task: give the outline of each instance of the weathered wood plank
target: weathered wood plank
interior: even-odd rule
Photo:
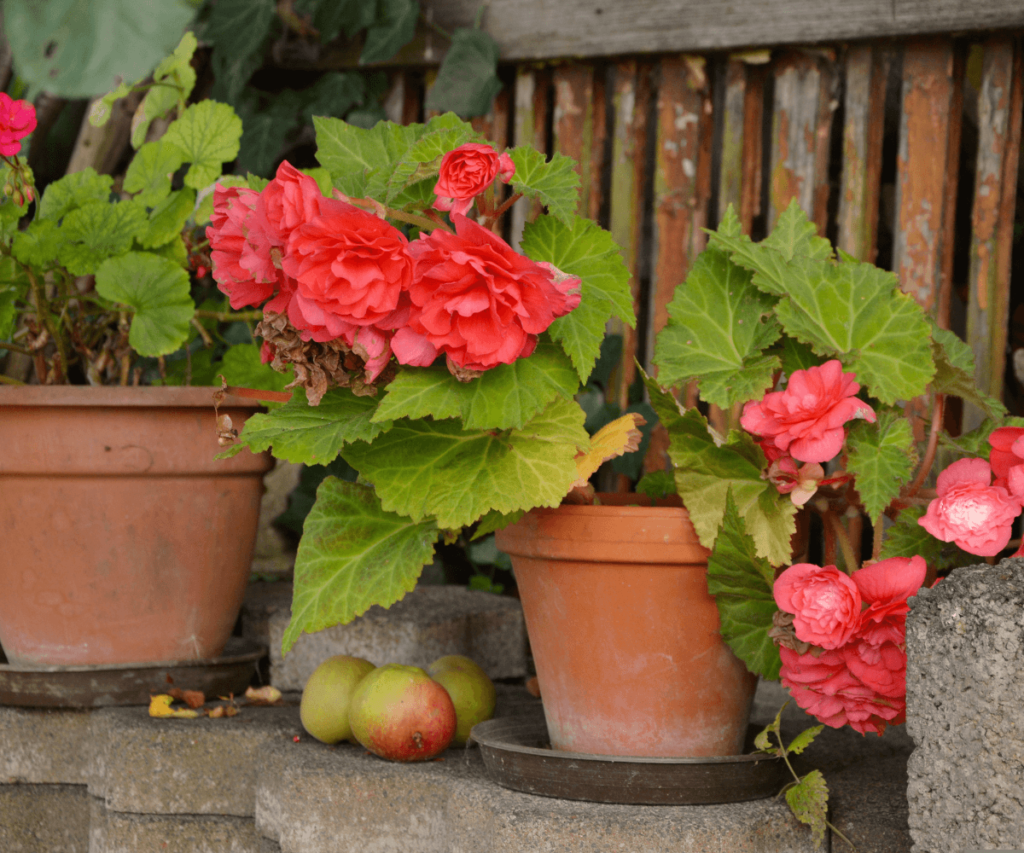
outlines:
[[[720,144],[720,163],[718,189],[718,204],[720,212],[724,212],[731,204],[738,213],[741,207],[743,181],[744,109],[747,86],[747,76],[746,65],[742,60],[730,57],[725,65],[724,94],[722,109],[722,130]],[[744,231],[749,234],[749,225],[745,225]]]
[[[978,387],[997,399],[1002,396],[1010,306],[1010,267],[1022,115],[1022,75],[1024,71],[1019,43],[1008,37],[996,37],[985,42],[982,86],[978,101],[979,136],[973,209],[967,326],[967,338],[975,357],[975,376]],[[978,427],[984,418],[981,410],[965,405],[962,427],[965,431]]]
[[[383,105],[384,111],[388,120],[401,124],[409,124],[419,121],[421,98],[416,71],[394,71],[390,77],[390,86]]]
[[[514,97],[515,101],[514,124],[512,135],[512,146],[531,145],[543,152],[547,153],[547,106],[550,89],[550,69],[521,66],[516,73]],[[511,208],[511,244],[518,248],[525,223],[531,220],[539,211],[539,204],[522,199]]]
[[[579,211],[585,216],[591,209],[593,196],[600,196],[600,168],[602,156],[601,144],[604,138],[604,112],[601,108],[601,129],[594,127],[598,104],[595,100],[595,72],[593,66],[584,63],[558,66],[554,69],[552,81],[554,102],[553,127],[554,150],[576,160],[576,170],[581,180],[581,189]]]
[[[952,229],[954,222],[961,115],[960,108],[961,77],[952,41],[948,37],[908,42],[904,50],[901,122],[897,164],[896,211],[893,257],[893,266],[903,290],[914,297],[944,327],[948,327],[948,316],[952,255]]]
[[[772,129],[771,174],[768,217],[769,230],[794,197],[823,234],[826,226],[828,195],[828,157],[832,115],[837,105],[834,99],[836,79],[833,55],[829,51],[814,55],[806,51],[787,51],[774,63],[775,84]]]
[[[744,233],[750,233],[753,220],[760,212],[762,168],[762,128],[764,101],[765,64],[771,59],[769,51],[760,51],[751,54],[731,56],[727,62],[725,73],[725,93],[718,190],[718,210],[720,218],[731,203],[739,217]]]
[[[843,158],[838,217],[838,246],[858,259],[873,262],[876,258],[886,81],[889,64],[888,52],[882,46],[867,44],[851,46],[846,57],[846,93],[844,103]]]

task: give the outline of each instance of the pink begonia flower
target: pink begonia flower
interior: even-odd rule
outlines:
[[[1024,495],[1024,428],[1014,427],[1003,427],[996,430],[989,436],[988,441],[992,449],[989,455],[989,461],[995,479],[992,485],[1001,486],[1016,495]]]
[[[1012,526],[1022,507],[1022,498],[1012,494],[1004,487],[992,485],[992,472],[988,461],[978,458],[966,458],[953,463],[938,475],[936,489],[937,497],[929,503],[926,514],[917,521],[931,534],[944,542],[954,541],[962,550],[981,556],[995,556],[1006,547],[1012,533]]]
[[[798,469],[795,460],[790,456],[782,456],[771,463],[766,476],[780,494],[789,494],[794,505],[800,507],[807,503],[816,492],[825,474],[824,469],[818,463],[808,463]]]
[[[515,172],[515,167],[508,153],[498,154],[491,146],[477,143],[468,143],[444,154],[440,165],[438,179],[434,191],[437,197],[433,206],[438,210],[464,215],[473,204],[474,198],[489,188],[497,175],[503,183],[509,183]]]
[[[36,111],[32,104],[23,100],[13,100],[7,93],[0,92],[0,155],[8,157],[18,155],[22,146],[22,139],[32,133],[37,125]]]
[[[846,649],[822,651],[817,657],[813,651],[802,655],[783,646],[779,650],[782,662],[780,681],[788,689],[796,704],[826,725],[837,729],[847,725],[861,733],[875,732],[881,735],[888,725],[897,725],[905,722],[905,692],[895,696],[884,695],[859,679],[848,666]],[[888,665],[899,663],[890,649],[878,655],[877,670],[870,675],[871,680],[884,685],[889,692],[894,692],[899,675],[892,675]],[[888,676],[880,678],[883,667]],[[866,652],[866,658],[872,658],[874,653]]]
[[[821,567],[807,563],[790,566],[774,582],[773,593],[777,605],[781,610],[794,614],[793,628],[799,640],[829,650],[838,648],[847,642],[861,625],[862,598],[857,586],[850,577],[833,566]]]
[[[245,263],[253,251],[249,239],[259,194],[253,190],[245,188],[226,188],[217,183],[214,192],[213,213],[206,234],[211,246],[212,275],[219,289],[229,297],[229,303],[233,309],[258,305],[272,296],[278,279],[277,271],[271,266],[254,275],[252,266]]]
[[[874,644],[862,638],[856,638],[842,648],[848,670],[865,685],[880,695],[890,699],[905,699],[906,689],[906,654],[900,644],[889,642]]]
[[[851,578],[859,590],[862,600],[867,606],[861,615],[861,626],[855,636],[877,647],[885,643],[903,644],[905,640],[905,618],[909,608],[906,600],[917,593],[924,581],[927,571],[927,564],[923,558],[915,555],[909,558],[895,557],[880,561],[853,572]]]
[[[845,439],[845,422],[858,417],[874,423],[876,416],[871,406],[855,397],[861,388],[852,373],[844,373],[839,360],[831,360],[820,366],[794,371],[784,391],[770,392],[760,401],[750,401],[744,407],[740,422],[749,433],[771,438],[776,446],[801,462],[820,463],[829,461],[839,453]]]

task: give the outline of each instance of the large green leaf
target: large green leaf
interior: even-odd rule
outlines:
[[[510,155],[515,165],[515,173],[510,183],[514,191],[537,201],[546,206],[550,215],[561,221],[565,227],[571,228],[579,199],[580,179],[572,159],[559,153],[554,154],[550,161],[546,160],[545,155],[532,146],[519,146],[511,150]]]
[[[777,647],[768,635],[777,608],[773,595],[774,572],[770,564],[756,553],[752,539],[747,535],[733,500],[729,495],[721,529],[714,549],[708,560],[707,581],[709,594],[715,597],[720,617],[720,633],[725,641],[751,672],[770,680],[778,680],[781,662]]]
[[[456,123],[447,122],[448,126],[436,126],[436,119],[428,125],[422,137],[417,140],[399,160],[387,181],[385,201],[389,205],[411,184],[437,175],[441,159],[445,153],[476,138],[476,134],[471,125],[461,122],[453,114],[449,114],[449,119],[456,119]]]
[[[874,424],[861,420],[855,422],[850,429],[847,441],[849,451],[848,470],[855,478],[857,491],[872,522],[881,523],[880,514],[899,494],[902,486],[909,482],[917,459],[912,431],[907,419],[892,412],[882,412]]]
[[[9,340],[13,332],[17,315],[16,306],[17,301],[25,298],[29,287],[29,281],[25,272],[11,256],[0,256],[0,340]]]
[[[72,210],[63,219],[59,233],[61,240],[59,260],[73,275],[82,276],[95,273],[98,266],[106,260],[126,253],[135,239],[143,236],[147,228],[147,218],[145,208],[133,201],[123,201],[114,204],[94,202]]]
[[[162,58],[173,51],[196,13],[196,6],[188,0],[162,0],[158,2],[140,2],[136,0],[48,0],[44,4],[33,0],[7,0],[3,3],[5,36],[12,49],[18,76],[27,83],[33,96],[41,90],[61,98],[87,99],[106,93],[122,81],[136,81],[148,75]]]
[[[519,430],[464,430],[458,420],[401,420],[370,444],[359,442],[344,447],[342,457],[374,486],[384,508],[418,520],[433,516],[441,528],[458,529],[477,520],[491,510],[506,513],[542,506],[557,506],[576,480],[575,456],[579,448],[589,448],[589,438],[583,427],[584,413],[573,400],[558,399]]]
[[[44,192],[40,203],[39,218],[53,220],[58,220],[64,217],[69,211],[93,202],[106,202],[110,200],[113,178],[108,175],[100,175],[90,166],[80,171],[69,174],[49,184]]]
[[[493,100],[503,86],[497,75],[499,49],[493,38],[482,29],[459,28],[455,31],[438,73],[435,83],[428,94],[425,104],[427,110],[450,111],[464,117],[483,115],[490,110]]]
[[[636,323],[629,283],[630,277],[619,248],[610,234],[591,221],[575,216],[569,226],[550,216],[540,216],[525,228],[521,244],[523,253],[534,261],[550,263],[563,272],[581,278],[581,303],[566,316],[556,319],[548,331],[552,338],[560,343],[573,362],[581,381],[586,381],[594,368],[604,337],[606,323],[614,315],[631,327]]]
[[[261,50],[275,16],[275,0],[218,0],[210,6],[210,13],[202,32],[202,39],[229,58],[246,57]]]
[[[195,307],[190,295],[189,277],[185,270],[169,260],[145,252],[130,252],[124,255],[107,260],[96,271],[95,284],[97,293],[104,298],[134,308],[128,342],[141,356],[159,356],[172,352],[181,346],[187,338]]]
[[[557,345],[541,341],[531,356],[484,372],[482,376],[468,383],[460,382],[443,366],[402,370],[387,387],[387,392],[374,416],[375,420],[394,420],[403,417],[461,418],[465,429],[519,429],[558,396],[568,398],[574,395],[579,385],[578,377],[569,360]]]
[[[170,194],[172,176],[182,164],[184,155],[180,147],[161,139],[143,145],[136,153],[126,172],[123,185],[124,192],[136,194],[135,199],[149,207],[155,206]]]
[[[772,387],[774,372],[780,368],[779,356],[762,353],[781,335],[781,329],[770,313],[776,300],[753,286],[749,272],[732,263],[724,251],[708,249],[699,255],[685,282],[677,287],[668,308],[669,322],[657,337],[654,361],[658,369],[659,381],[664,385],[681,386],[698,377],[701,397],[707,402],[726,408],[735,403],[757,398]]]
[[[246,422],[238,445],[227,455],[232,455],[246,445],[254,453],[272,448],[275,456],[286,461],[310,464],[326,464],[334,460],[345,445],[355,441],[373,441],[392,426],[388,422],[374,423],[371,419],[378,403],[373,397],[357,396],[347,389],[340,388],[327,391],[318,406],[310,406],[302,392],[295,393],[287,404],[269,413],[252,415]]]
[[[194,189],[202,189],[211,183],[221,174],[223,164],[234,160],[238,154],[242,128],[242,122],[230,106],[210,100],[206,100],[189,106],[181,116],[168,127],[163,139],[181,148],[185,161],[191,164],[184,178],[185,184]]]
[[[375,22],[368,28],[363,49],[360,56],[360,64],[369,64],[388,61],[413,38],[420,9],[418,0],[377,0],[377,13]]]
[[[164,245],[180,235],[185,223],[192,214],[195,204],[196,192],[188,187],[172,193],[156,205],[151,212],[145,233],[139,237],[139,243],[145,248],[154,248]]]
[[[306,518],[296,558],[291,619],[283,635],[282,653],[287,653],[303,632],[311,633],[339,624],[347,623],[375,604],[388,607],[414,588],[424,565],[431,562],[438,529],[430,520],[415,522],[408,518],[384,511],[372,489],[327,476],[318,488],[316,502]]]
[[[316,132],[318,162],[331,173],[336,187],[349,196],[358,197],[364,196],[370,178],[380,172],[385,174],[382,185],[386,185],[386,177],[397,162],[424,132],[424,124],[412,124],[403,126],[390,122],[380,122],[368,130],[338,119],[314,116],[314,124]]]
[[[978,407],[990,417],[999,418],[1005,415],[1007,411],[1002,402],[981,392],[977,386],[975,379],[975,363],[972,349],[952,331],[941,329],[932,320],[932,352],[937,370],[932,385],[933,392],[957,397]]]
[[[23,264],[39,268],[55,261],[62,247],[59,227],[56,222],[50,219],[37,218],[28,225],[25,230],[16,232],[12,244],[12,252],[14,257]]]

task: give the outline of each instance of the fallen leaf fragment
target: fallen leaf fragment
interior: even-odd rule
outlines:
[[[197,711],[189,709],[175,710],[170,707],[175,698],[168,694],[158,694],[151,696],[149,708],[149,716],[154,717],[197,718],[199,715]]]
[[[245,698],[250,704],[259,705],[269,705],[280,701],[282,694],[280,690],[272,686],[269,685],[259,688],[248,687],[245,694]]]
[[[239,708],[233,704],[228,704],[230,705],[217,706],[209,710],[207,715],[212,718],[220,718],[233,716],[239,713]]]
[[[184,690],[177,688],[171,688],[168,692],[175,700],[182,701],[192,709],[197,709],[204,705],[206,700],[203,691]]]

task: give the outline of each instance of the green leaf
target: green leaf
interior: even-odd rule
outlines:
[[[366,93],[366,84],[361,72],[329,72],[322,75],[308,91],[308,99],[301,109],[303,125],[313,124],[314,115],[343,116],[353,107],[363,103]],[[334,5],[330,1],[325,6]]]
[[[340,388],[327,391],[318,406],[309,406],[303,393],[296,393],[286,405],[266,414],[256,414],[247,419],[240,438],[241,443],[255,453],[272,448],[275,457],[291,462],[302,462],[306,464],[326,464],[334,460],[345,445],[355,441],[372,441],[391,428],[389,422],[374,423],[371,419],[377,405],[375,398],[355,395],[347,389]]]
[[[190,294],[189,276],[181,267],[166,259],[144,252],[130,252],[125,255],[107,260],[96,271],[95,285],[97,293],[106,299],[134,308],[128,342],[141,356],[160,356],[174,351],[186,341],[195,309]]]
[[[451,111],[465,117],[484,115],[490,110],[494,98],[501,89],[502,84],[497,75],[499,49],[493,38],[481,29],[459,28],[453,33],[452,39],[441,65],[434,85],[426,97],[425,108],[442,112]]]
[[[768,725],[755,737],[754,744],[758,750],[782,756],[785,751],[781,748],[781,720],[782,714],[789,702],[788,699],[780,708],[775,717],[772,723]],[[769,737],[770,734],[775,734],[780,744],[780,746],[775,746]]]
[[[374,416],[376,421],[403,418],[461,418],[465,429],[504,429],[512,427],[519,429],[558,396],[571,398],[578,388],[578,377],[569,360],[557,345],[541,341],[531,356],[484,372],[482,376],[468,383],[461,383],[443,366],[402,370],[387,387],[387,392]]]
[[[548,331],[552,339],[559,342],[570,357],[582,382],[590,376],[601,348],[607,321],[614,315],[631,327],[635,325],[629,274],[619,248],[610,234],[591,221],[575,216],[568,226],[553,217],[541,216],[525,227],[522,242],[522,252],[534,261],[550,263],[563,272],[581,278],[581,302],[577,308],[553,322]]]
[[[244,58],[261,50],[275,17],[275,0],[217,0],[210,8],[210,14],[202,32],[203,40],[230,58]]]
[[[918,524],[918,519],[925,514],[925,507],[911,506],[901,511],[895,523],[887,528],[879,558],[922,556],[931,566],[937,563],[944,544],[934,537]]]
[[[782,371],[788,376],[797,370],[804,370],[820,364],[820,359],[816,357],[810,347],[790,337],[784,336],[779,345],[772,349],[778,353],[781,360]]]
[[[676,288],[672,301],[668,304],[669,322],[657,337],[654,360],[660,383],[671,386],[683,386],[692,379],[699,379],[700,396],[707,402],[726,408],[735,403],[759,398],[773,386],[773,373],[781,367],[778,356],[761,352],[779,337],[781,330],[771,313],[775,300],[752,286],[750,273],[730,262],[727,253],[708,248],[700,254],[684,283]]]
[[[358,62],[362,65],[388,61],[413,38],[420,9],[418,0],[378,0],[377,15],[375,23],[368,28],[365,43]]]
[[[787,753],[799,755],[810,745],[820,732],[824,729],[824,725],[817,725],[809,728],[800,733],[792,740],[787,749]]]
[[[936,373],[932,385],[933,392],[957,397],[983,410],[990,418],[1002,418],[1008,411],[1002,402],[983,393],[978,389],[975,379],[975,367],[973,350],[952,331],[941,329],[931,319],[932,333],[932,353],[936,367]]]
[[[652,499],[663,498],[677,493],[673,475],[665,471],[654,471],[646,474],[637,482],[635,489],[637,493],[649,495]]]
[[[16,306],[17,301],[24,299],[30,285],[27,275],[11,256],[0,256],[0,340],[9,340],[13,332],[17,315]]]
[[[191,216],[195,205],[196,191],[186,188],[174,192],[155,206],[150,215],[148,226],[144,234],[139,237],[139,244],[145,248],[154,248],[164,245],[180,235],[187,219]]]
[[[817,226],[810,221],[795,197],[780,216],[763,245],[778,251],[787,261],[799,256],[820,259],[830,259],[833,255],[832,247],[828,240],[817,235]]]
[[[242,132],[242,122],[229,105],[206,100],[189,106],[181,116],[169,126],[163,138],[167,142],[177,145],[183,152],[185,161],[192,164],[184,178],[185,184],[194,189],[202,189],[215,180],[221,173],[223,164],[234,160],[239,150],[239,143]]]
[[[157,67],[153,74],[154,85],[147,91],[132,120],[131,133],[131,144],[136,150],[144,144],[151,124],[155,119],[164,117],[175,109],[183,111],[196,82],[196,73],[191,64],[197,41],[193,33],[187,32],[173,54],[165,58]]]
[[[820,848],[825,836],[827,816],[828,789],[824,778],[819,770],[813,770],[801,779],[799,783],[788,788],[785,793],[786,799],[792,813],[801,822],[811,827],[813,841],[816,849]]]
[[[423,132],[424,126],[420,124],[402,126],[389,122],[380,122],[368,130],[338,119],[315,116],[314,123],[316,133],[318,162],[331,173],[335,185],[348,196],[364,197],[368,180],[379,172],[386,173],[379,185],[386,186],[386,178],[393,167]]]
[[[183,153],[178,146],[161,139],[141,146],[135,155],[126,172],[123,185],[124,192],[136,194],[135,199],[147,207],[154,206],[169,196],[171,189],[171,177],[184,162]]]
[[[708,561],[707,577],[708,591],[715,598],[720,618],[720,632],[724,640],[750,671],[769,680],[778,680],[781,666],[780,654],[768,632],[772,627],[774,615],[778,609],[773,596],[774,571],[768,562],[757,554],[752,539],[746,534],[732,497],[728,496],[722,527]]]
[[[216,367],[216,371],[222,374],[229,385],[241,387],[283,391],[293,377],[293,369],[286,373],[280,373],[261,361],[261,347],[255,343],[233,345],[224,353],[222,361]],[[268,407],[278,405],[271,403],[263,403]]]
[[[261,104],[258,99],[242,99],[238,107],[244,128],[239,147],[238,164],[240,168],[253,173],[263,175],[271,174],[278,156],[289,135],[299,126],[300,99],[295,92],[287,91],[280,93],[266,105]]]
[[[440,528],[457,529],[474,522],[492,510],[505,513],[542,506],[557,506],[576,480],[575,456],[579,448],[589,448],[589,438],[583,428],[584,413],[574,401],[558,399],[519,430],[463,430],[458,420],[400,420],[371,444],[357,442],[342,449],[342,457],[373,484],[384,508],[418,520],[433,516]]]
[[[39,218],[30,223],[25,230],[16,233],[12,243],[12,252],[15,258],[22,263],[39,269],[56,260],[62,246],[58,225],[54,220]]]
[[[551,160],[547,161],[544,154],[531,146],[519,146],[511,150],[510,155],[515,166],[515,173],[510,182],[514,192],[521,193],[528,198],[536,200],[546,206],[550,215],[561,221],[566,228],[572,228],[579,197],[580,181],[573,159],[559,153],[554,154]]]
[[[194,213],[194,222],[198,225],[204,225],[209,224],[213,213],[214,191],[217,185],[227,188],[232,187],[250,187],[249,182],[245,177],[237,175],[222,175],[215,184],[198,194],[199,201]]]
[[[228,54],[223,50],[215,48],[211,58],[214,82],[210,95],[213,99],[235,105],[245,93],[246,85],[258,69],[264,64],[265,52],[261,49],[247,55]]]
[[[27,0],[7,0],[4,4],[4,28],[18,74],[34,94],[41,90],[61,99],[90,99],[110,91],[122,81],[136,81],[148,75],[162,58],[173,51],[195,15],[196,5],[186,0],[141,3],[136,0],[108,0],[98,3],[87,0],[48,0],[44,3]]]
[[[425,133],[408,150],[399,160],[387,182],[385,203],[391,205],[397,196],[413,183],[437,176],[440,161],[444,154],[477,137],[471,125],[459,121],[456,127],[443,127],[433,130],[428,125]]]
[[[80,171],[69,174],[49,184],[44,192],[40,203],[39,218],[53,220],[58,220],[64,217],[69,211],[93,202],[106,202],[110,200],[113,178],[108,175],[100,175],[90,166]]]
[[[872,523],[880,523],[881,512],[899,495],[902,486],[909,482],[917,459],[911,427],[907,419],[893,412],[881,412],[875,424],[860,420],[855,422],[849,430],[847,442],[849,453],[847,469],[855,477],[856,487]]]
[[[100,100],[94,102],[89,109],[88,118],[91,125],[97,127],[103,127],[111,117],[114,103],[130,94],[133,87],[129,82],[123,82]]]
[[[61,243],[59,260],[74,276],[92,275],[103,261],[124,254],[130,249],[135,239],[145,232],[147,225],[146,211],[142,206],[131,201],[114,203],[91,203],[71,211],[64,217],[59,232]]]
[[[526,514],[526,510],[519,510],[515,512],[507,514],[491,511],[484,515],[475,527],[471,540],[474,541],[516,522]]]
[[[316,502],[306,518],[296,558],[291,618],[283,636],[282,653],[287,653],[303,632],[312,633],[335,625],[348,623],[373,605],[388,607],[414,588],[423,566],[432,561],[438,530],[430,520],[417,522],[383,510],[372,489],[327,476],[318,488]]]

